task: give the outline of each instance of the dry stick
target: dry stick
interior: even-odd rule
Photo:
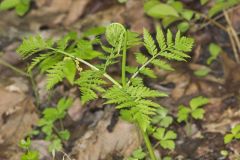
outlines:
[[[228,25],[227,32],[229,36],[232,47],[236,61],[237,61],[238,64],[239,62],[239,57],[237,49],[238,47],[239,51],[240,53],[240,49],[239,46],[240,48],[240,43],[238,37],[234,38],[235,37],[234,35],[234,31],[236,36],[236,33],[232,25],[229,17],[226,11],[222,12],[224,13],[224,16],[229,26]]]
[[[223,17],[225,15],[222,13],[220,14],[214,18],[212,20],[218,23],[217,20]],[[227,12],[229,12],[234,11],[234,10],[239,8],[240,6],[240,5],[238,5],[234,7],[228,9]],[[204,28],[205,27],[206,27],[211,24],[211,21],[208,21],[208,22],[201,26],[200,29]]]
[[[208,23],[211,23],[218,27],[226,32],[227,32],[227,29],[221,24],[215,20],[211,18],[204,14],[196,12],[199,14],[201,14],[199,15],[210,22]],[[200,29],[201,29],[206,26],[201,26]]]

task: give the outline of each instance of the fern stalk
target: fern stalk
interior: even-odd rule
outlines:
[[[127,45],[127,32],[125,32],[125,34],[123,48],[122,63],[122,84],[124,88],[126,85],[126,59]]]
[[[93,65],[84,60],[80,58],[78,58],[64,51],[50,47],[47,48],[54,51],[58,52],[56,53],[61,53],[80,62],[88,66],[92,69],[98,71],[99,71],[99,69]],[[123,87],[115,80],[109,75],[106,73],[105,73],[102,75],[114,84],[121,88]]]
[[[143,69],[149,64],[157,57],[161,54],[159,53],[153,56],[139,68],[130,78],[127,84],[128,85],[130,85],[132,79],[133,79],[139,74],[142,69]]]
[[[150,160],[157,160],[156,156],[155,155],[154,150],[150,141],[149,137],[147,133],[147,131],[145,131],[140,127],[139,127],[144,140],[146,146],[148,150],[150,158],[152,159]]]

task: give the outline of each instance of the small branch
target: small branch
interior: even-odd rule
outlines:
[[[147,132],[146,132],[143,130],[142,129],[139,125],[139,128],[141,132],[145,143],[149,153],[149,155],[151,159],[152,160],[157,160],[156,156],[155,155],[154,150],[149,139]]]
[[[159,57],[159,53],[157,54],[152,57],[138,69],[130,78],[127,84],[128,86],[131,82],[131,80],[137,76],[143,68],[145,68],[148,64],[152,62],[152,60],[154,60],[158,55]]]
[[[21,70],[6,62],[0,58],[0,64],[11,69],[17,73],[24,76],[29,77],[29,74],[26,73]]]
[[[121,66],[122,72],[122,84],[124,88],[126,85],[126,59],[127,45],[127,30],[124,35],[125,36],[124,39],[123,49],[122,62],[122,68]]]
[[[232,47],[237,64],[238,63],[240,62],[238,53],[237,48],[239,49],[239,53],[240,51],[240,43],[237,35],[236,32],[233,27],[229,17],[226,11],[222,12],[224,13],[224,16],[228,24],[227,32],[229,36]]]
[[[221,24],[214,19],[211,18],[206,15],[199,12],[195,12],[198,14],[202,17],[207,20],[211,23],[213,24],[224,31],[227,32],[227,29]],[[204,25],[200,27],[200,29],[204,28],[206,25]]]
[[[78,61],[88,66],[92,69],[98,71],[99,71],[99,69],[93,65],[82,59],[74,56],[64,51],[60,50],[50,47],[48,49],[55,51],[59,53],[61,53]],[[104,73],[103,76],[109,80],[114,84],[121,88],[123,87],[115,80],[109,75],[106,73]]]

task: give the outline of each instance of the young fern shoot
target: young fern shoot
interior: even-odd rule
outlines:
[[[96,38],[93,40],[87,39],[86,37],[82,38],[77,37],[76,34],[68,34],[62,39],[54,43],[52,40],[45,40],[39,36],[32,37],[23,40],[22,44],[17,51],[24,58],[36,56],[29,67],[29,71],[38,65],[42,73],[46,73],[48,78],[47,83],[47,88],[51,89],[56,85],[66,79],[70,84],[79,86],[80,89],[82,102],[86,103],[97,98],[99,95],[106,99],[106,103],[116,105],[116,109],[120,109],[121,117],[131,123],[133,123],[138,127],[142,134],[151,159],[157,160],[148,136],[151,136],[161,141],[161,145],[170,142],[160,135],[160,131],[164,131],[164,133],[173,135],[171,141],[171,146],[166,148],[174,149],[174,147],[172,139],[176,139],[176,134],[171,131],[169,132],[164,129],[158,129],[152,125],[152,118],[157,115],[157,111],[161,106],[152,100],[155,98],[165,97],[168,95],[159,91],[150,89],[144,85],[140,74],[152,77],[156,77],[153,71],[149,66],[155,66],[167,70],[174,70],[169,63],[170,60],[177,61],[186,61],[190,56],[186,53],[192,51],[193,39],[181,36],[179,31],[176,35],[174,40],[172,33],[168,30],[166,38],[160,27],[157,27],[156,44],[153,38],[148,31],[144,28],[143,41],[144,45],[148,52],[148,56],[141,53],[136,54],[136,61],[141,65],[138,67],[128,66],[126,61],[128,56],[127,49],[137,45],[142,44],[142,41],[138,34],[128,30],[122,25],[118,23],[113,23],[106,27],[105,36],[108,44],[105,44]],[[121,84],[119,80],[112,77],[108,72],[108,68],[117,63],[121,63]],[[93,45],[101,46],[101,50],[95,50]],[[100,64],[95,64],[95,62],[103,62]]]

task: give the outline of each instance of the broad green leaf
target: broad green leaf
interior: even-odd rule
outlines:
[[[188,22],[183,22],[179,23],[177,27],[178,27],[178,28],[182,33],[186,32],[189,28],[190,26]]]
[[[175,8],[174,8],[171,6],[167,4],[161,3],[159,1],[159,3],[153,6],[149,7],[145,7],[145,10],[146,14],[152,17],[161,19],[162,18],[168,16],[170,16],[179,17],[178,13]],[[144,4],[147,5],[149,4]]]
[[[225,144],[229,143],[233,140],[234,136],[233,134],[226,134],[224,137],[224,142]]]
[[[205,105],[209,103],[209,99],[205,97],[200,96],[198,97],[193,98],[190,102],[190,107],[194,110],[199,107]]]
[[[174,9],[175,7],[175,9],[179,14],[183,9],[184,7],[182,2],[178,1],[176,1],[170,4]]]
[[[187,121],[188,117],[188,116],[191,111],[190,109],[182,105],[179,106],[178,116],[177,120],[178,122]]]
[[[179,21],[183,19],[182,17],[168,16],[167,17],[163,17],[162,24],[164,28],[167,28],[168,27],[175,22]]]
[[[163,128],[159,128],[156,130],[157,131],[153,133],[153,135],[156,139],[160,140],[164,140],[164,138],[165,130],[167,129]]]
[[[236,125],[236,126],[232,128],[231,132],[235,135],[239,133],[240,133],[240,124],[238,125]]]
[[[198,109],[200,108],[193,110],[191,113],[192,117],[195,119],[203,119],[204,113],[205,113],[204,109]]]
[[[175,146],[175,145],[174,141],[170,140],[162,140],[161,139],[160,144],[164,149],[167,149],[174,150]]]
[[[19,3],[20,4],[16,5],[16,9],[15,7],[16,12],[19,16],[23,16],[29,9],[30,4],[28,3],[29,4]]]
[[[140,149],[135,150],[132,155],[133,155],[133,157],[138,159],[142,159],[146,157],[146,153],[143,153],[145,152],[141,149],[143,148],[138,148]]]
[[[68,130],[65,130],[61,131],[58,133],[63,140],[68,140],[70,138],[70,134]]]
[[[212,63],[212,61],[216,59],[221,52],[222,50],[220,46],[214,43],[212,43],[208,46],[210,47],[208,48],[210,53],[210,57],[207,59],[207,63],[208,65]]]
[[[199,69],[195,71],[194,70],[194,75],[198,77],[204,77],[208,75],[211,71],[211,69],[207,67],[203,66],[205,67],[202,67]]]
[[[177,134],[175,132],[171,131],[167,131],[167,132],[164,137],[164,140],[176,139],[177,138]]]
[[[0,10],[6,10],[16,7],[20,2],[20,0],[5,0],[1,2],[0,6]]]
[[[182,13],[181,11],[182,17],[183,17],[187,20],[190,21],[192,18],[194,14],[195,13],[191,10],[185,9]]]

